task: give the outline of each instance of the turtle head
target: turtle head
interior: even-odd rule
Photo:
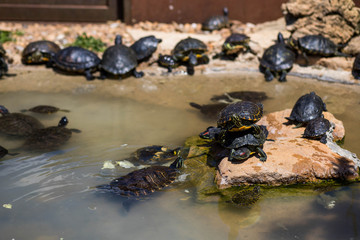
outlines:
[[[9,114],[9,112],[7,108],[2,105],[0,105],[0,113],[3,115]]]
[[[115,45],[121,45],[122,43],[122,36],[120,35],[116,35],[115,40]]]
[[[223,14],[226,18],[227,17],[229,12],[227,7],[224,7],[223,10]]]
[[[231,162],[234,158],[234,160],[244,160],[250,157],[251,153],[249,149],[245,147],[243,147],[236,149],[232,149],[230,154],[229,159]]]
[[[284,38],[281,32],[279,32],[277,38],[278,43],[284,43]]]
[[[62,117],[58,124],[58,127],[65,127],[68,123],[69,122],[66,116]]]

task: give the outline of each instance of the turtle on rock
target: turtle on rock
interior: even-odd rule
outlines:
[[[219,30],[223,28],[229,27],[230,25],[228,16],[229,12],[227,7],[224,7],[223,10],[223,15],[219,15],[213,16],[209,18],[205,21],[202,24],[202,30],[206,31],[210,31]]]
[[[21,60],[23,64],[45,64],[49,65],[52,59],[55,55],[55,54],[61,50],[59,46],[55,43],[51,41],[45,40],[41,40],[39,41],[35,41],[30,43],[26,46],[22,52],[22,56]]]
[[[179,62],[177,61],[176,60],[172,55],[166,54],[165,55],[159,54],[157,61],[156,61],[160,67],[166,68],[168,71],[168,73],[171,73],[172,71],[172,69],[177,68],[179,66]]]
[[[244,34],[238,33],[232,33],[229,37],[228,36],[222,46],[222,51],[214,56],[213,59],[219,58],[222,60],[229,60],[234,61],[238,56],[240,52],[245,52],[243,53],[249,52],[255,55],[257,54],[249,47],[250,37]]]
[[[326,133],[330,130],[331,126],[331,125],[330,121],[322,117],[319,117],[308,122],[308,123],[304,131],[303,137],[306,138],[313,139],[317,139],[321,141],[319,142],[326,144],[327,142],[327,138]]]
[[[152,35],[144,37],[143,37],[133,43],[130,47],[131,49],[135,51],[137,59],[138,63],[142,62],[147,61],[157,49],[158,44],[162,42],[162,39],[159,39]]]
[[[139,72],[135,70],[138,65],[137,55],[133,49],[122,44],[122,38],[119,34],[115,38],[115,45],[111,46],[104,51],[103,56],[101,62],[99,66],[100,70],[100,79],[105,79],[110,75],[116,77],[120,79],[130,74],[137,78],[140,78],[144,76],[144,72]]]

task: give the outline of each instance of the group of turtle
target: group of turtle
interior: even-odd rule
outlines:
[[[67,117],[65,116],[61,118],[57,126],[46,127],[36,117],[22,113],[10,113],[6,106],[0,105],[0,134],[13,139],[14,138],[23,140],[23,144],[16,150],[22,151],[23,150],[33,150],[37,151],[50,150],[56,150],[70,139],[73,132],[80,132],[80,130],[66,128],[69,121]],[[30,111],[41,114],[47,114],[54,113],[58,111],[66,111],[53,106],[44,105],[40,105],[27,110],[23,110],[23,112]],[[0,158],[5,156],[7,154],[12,154],[4,147],[0,146]]]

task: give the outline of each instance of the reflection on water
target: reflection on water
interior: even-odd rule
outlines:
[[[125,168],[113,169],[102,169],[104,161],[126,159],[131,152],[140,147],[156,144],[172,147],[180,146],[188,136],[195,135],[213,123],[204,119],[201,114],[184,103],[184,108],[165,107],[121,98],[114,98],[91,94],[75,95],[77,94],[17,92],[18,93],[0,93],[0,102],[14,112],[40,104],[50,104],[72,111],[68,113],[59,112],[53,115],[30,114],[38,117],[47,126],[55,125],[65,113],[70,122],[68,127],[83,130],[78,134],[74,134],[67,144],[57,151],[40,154],[33,152],[22,152],[18,155],[4,157],[0,162],[0,205],[11,204],[12,208],[0,207],[0,228],[2,239],[126,239],[304,239],[359,239],[360,185],[356,184],[337,188],[325,193],[303,194],[267,194],[251,208],[238,208],[226,203],[213,201],[205,202],[197,200],[195,189],[191,187],[185,189],[178,183],[151,196],[147,200],[132,202],[118,196],[111,196],[94,190],[94,186],[107,183],[114,178],[134,170]],[[259,85],[258,89],[267,92],[271,98],[264,102],[265,110],[269,112],[292,107],[297,98],[312,89],[322,96],[330,111],[343,121],[347,130],[345,147],[359,155],[360,133],[358,129],[360,110],[357,92],[348,91],[344,100],[344,93],[329,84],[324,87],[314,84],[300,89],[290,85],[275,83],[271,85]],[[11,150],[21,145],[22,139],[0,137],[0,144]],[[237,88],[233,90],[255,90],[245,83],[242,89]]]

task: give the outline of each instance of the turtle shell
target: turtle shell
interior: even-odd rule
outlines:
[[[248,101],[241,101],[237,102],[230,104],[220,111],[217,123],[219,127],[229,131],[234,125],[234,121],[241,121],[242,125],[250,125],[260,120],[263,114],[263,105],[260,103],[255,103]]]
[[[213,16],[209,18],[205,21],[202,24],[202,30],[212,31],[217,30],[228,27],[229,25],[228,10],[229,9],[225,8],[223,10],[223,15]]]
[[[39,105],[34,107],[33,107],[27,110],[22,110],[25,111],[29,111],[37,113],[46,114],[50,114],[55,113],[59,111],[62,111],[69,112],[68,110],[64,110],[54,106],[46,105]]]
[[[120,44],[116,44],[106,49],[104,53],[100,64],[100,68],[113,75],[122,75],[127,73],[134,69],[135,69],[138,64],[136,53],[130,48],[124,45]]]
[[[359,80],[360,78],[360,54],[358,54],[355,58],[352,69],[352,74],[354,77],[354,78]]]
[[[304,131],[303,137],[313,139],[319,139],[323,137],[330,128],[331,126],[330,121],[322,117],[319,117],[308,122],[308,123]]]
[[[95,53],[89,50],[76,46],[71,46],[61,50],[56,54],[54,58],[54,62],[58,68],[70,72],[83,73],[87,70],[95,71],[97,68],[101,60]]]
[[[308,94],[306,94],[300,97],[295,104],[291,112],[290,117],[287,117],[286,119],[300,123],[306,123],[314,119],[321,117],[323,111],[327,111],[326,106],[326,105],[318,95],[317,96],[315,92],[311,92]]]
[[[222,146],[228,148],[232,149],[239,148],[245,146],[262,146],[265,142],[267,138],[268,134],[268,132],[265,125],[260,125],[260,127],[261,131],[255,135],[254,136],[253,130],[254,129],[237,132],[226,132],[224,138],[223,136]]]
[[[42,41],[37,41],[29,43],[24,49],[22,53],[22,63],[25,64],[39,64],[49,62],[54,55],[58,52],[60,51],[60,47],[55,43],[50,41],[44,40],[40,40]]]
[[[153,146],[149,146],[138,149],[135,152],[131,154],[129,161],[137,163],[149,165],[156,164],[162,164],[170,161],[175,159],[177,156],[178,149],[170,149],[166,147],[159,145],[151,145]]]
[[[161,39],[157,39],[155,36],[151,35],[152,36],[148,36],[141,38],[132,44],[130,47],[136,54],[137,60],[139,61],[143,61],[151,57],[151,56],[157,49],[158,44],[162,41]]]
[[[184,39],[177,43],[172,53],[175,60],[180,61],[186,61],[188,60],[188,56],[191,52],[195,54],[200,54],[200,55],[206,52],[207,51],[207,47],[205,43],[200,40],[193,38],[189,37],[185,39]]]
[[[302,37],[297,40],[299,48],[303,51],[309,54],[324,56],[331,56],[335,55],[338,49],[338,46],[328,38],[325,37],[321,35],[307,35],[303,37]]]
[[[257,202],[260,198],[261,197],[260,188],[259,186],[255,186],[252,190],[246,189],[240,191],[232,196],[231,201],[234,204],[241,207],[247,207],[252,205]]]

